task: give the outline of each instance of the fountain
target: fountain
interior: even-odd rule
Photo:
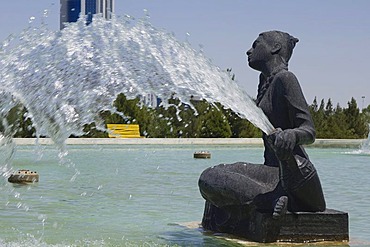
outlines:
[[[173,34],[153,27],[146,18],[136,21],[127,16],[121,18],[115,17],[108,21],[98,15],[88,27],[82,17],[78,22],[69,24],[61,31],[49,30],[45,21],[38,25],[31,17],[29,27],[18,35],[12,35],[0,45],[0,87],[1,99],[0,104],[3,132],[0,137],[0,147],[2,156],[0,162],[2,177],[8,177],[15,172],[12,163],[15,147],[12,137],[17,128],[10,120],[12,109],[21,104],[27,109],[27,117],[31,119],[36,132],[36,137],[50,137],[58,148],[61,162],[75,171],[70,181],[74,181],[81,172],[65,158],[68,153],[66,149],[65,140],[71,135],[79,136],[83,134],[84,125],[95,122],[98,129],[106,130],[98,114],[102,111],[108,110],[116,112],[112,104],[118,94],[123,92],[129,100],[152,92],[162,99],[162,105],[169,106],[168,101],[174,95],[184,103],[191,105],[190,100],[192,96],[212,102],[218,102],[238,113],[242,117],[247,118],[266,133],[271,133],[273,127],[251,98],[231,79],[229,74],[216,66],[200,51],[193,49],[189,43],[177,41]],[[23,197],[11,188],[3,189],[16,198]],[[30,206],[19,200],[16,205],[27,212]],[[38,217],[44,227],[46,216],[41,213]]]
[[[357,152],[360,154],[370,154],[370,130],[367,138],[362,144],[361,147]],[[370,123],[369,125],[369,131],[370,129]]]
[[[162,99],[162,104],[169,107],[168,100],[174,95],[182,102],[192,106],[190,99],[194,96],[212,102],[218,102],[250,121],[267,135],[273,133],[274,128],[262,111],[246,93],[239,88],[236,82],[231,79],[228,73],[213,65],[209,59],[200,51],[196,51],[186,42],[179,42],[172,34],[154,27],[145,18],[135,22],[129,17],[118,18],[114,17],[108,21],[97,15],[93,23],[87,26],[82,17],[78,22],[69,24],[61,31],[50,31],[44,23],[39,26],[32,24],[18,36],[12,36],[0,45],[0,67],[1,117],[3,121],[4,132],[1,137],[1,147],[4,151],[1,167],[3,176],[7,177],[13,171],[11,164],[15,146],[11,137],[16,127],[6,121],[12,108],[20,104],[28,109],[28,117],[32,120],[37,137],[46,136],[50,137],[59,149],[61,159],[66,155],[65,140],[71,135],[81,136],[85,124],[96,123],[98,128],[105,129],[98,116],[101,111],[108,110],[115,112],[112,103],[119,93],[124,93],[129,100],[152,92]],[[39,218],[44,226],[47,217],[42,214]],[[76,169],[72,182],[80,172]],[[17,204],[28,211],[26,204]],[[18,192],[14,192],[14,197],[19,198]],[[81,196],[89,195],[82,192]]]
[[[197,96],[210,102],[219,102],[246,118],[267,133],[272,131],[273,127],[247,94],[241,90],[235,82],[231,80],[228,73],[213,65],[201,51],[196,51],[187,43],[179,42],[171,33],[154,28],[145,18],[133,23],[129,17],[117,18],[107,21],[96,15],[93,24],[86,26],[83,19],[69,25],[61,31],[55,32],[48,30],[46,26],[36,27],[32,25],[17,37],[13,37],[3,43],[0,50],[2,58],[0,65],[1,91],[8,96],[3,99],[3,105],[16,102],[22,103],[28,110],[38,134],[51,137],[55,143],[60,144],[71,135],[81,135],[83,126],[92,122],[99,122],[97,118],[99,112],[103,110],[113,110],[112,103],[118,93],[124,93],[128,99],[154,92],[162,100],[165,106],[168,99],[175,94],[181,101],[190,105],[190,96]]]

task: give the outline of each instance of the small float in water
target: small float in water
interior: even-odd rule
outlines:
[[[199,151],[194,153],[194,158],[203,159],[207,159],[211,158],[211,153],[207,151]]]
[[[8,177],[8,182],[13,183],[31,183],[38,182],[39,180],[39,175],[36,171],[32,171],[24,169],[20,170],[19,170],[10,175],[9,179]]]

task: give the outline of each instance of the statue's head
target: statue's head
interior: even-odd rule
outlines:
[[[299,40],[287,33],[279,31],[269,31],[259,34],[257,39],[253,42],[252,48],[247,51],[249,66],[254,69],[261,71],[263,70],[264,66],[272,61],[275,61],[275,63],[281,63],[286,66],[287,66],[290,59],[292,55],[294,47]]]

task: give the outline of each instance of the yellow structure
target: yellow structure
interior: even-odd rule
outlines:
[[[107,124],[108,134],[109,138],[140,138],[140,132],[139,125],[135,124]]]

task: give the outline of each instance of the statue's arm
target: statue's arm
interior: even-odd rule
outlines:
[[[288,109],[289,120],[292,127],[291,129],[286,131],[289,136],[294,135],[295,145],[310,144],[314,142],[316,134],[313,121],[310,113],[308,105],[304,96],[298,80],[293,73],[290,72],[280,73],[278,79],[281,84],[282,88],[282,93]]]

